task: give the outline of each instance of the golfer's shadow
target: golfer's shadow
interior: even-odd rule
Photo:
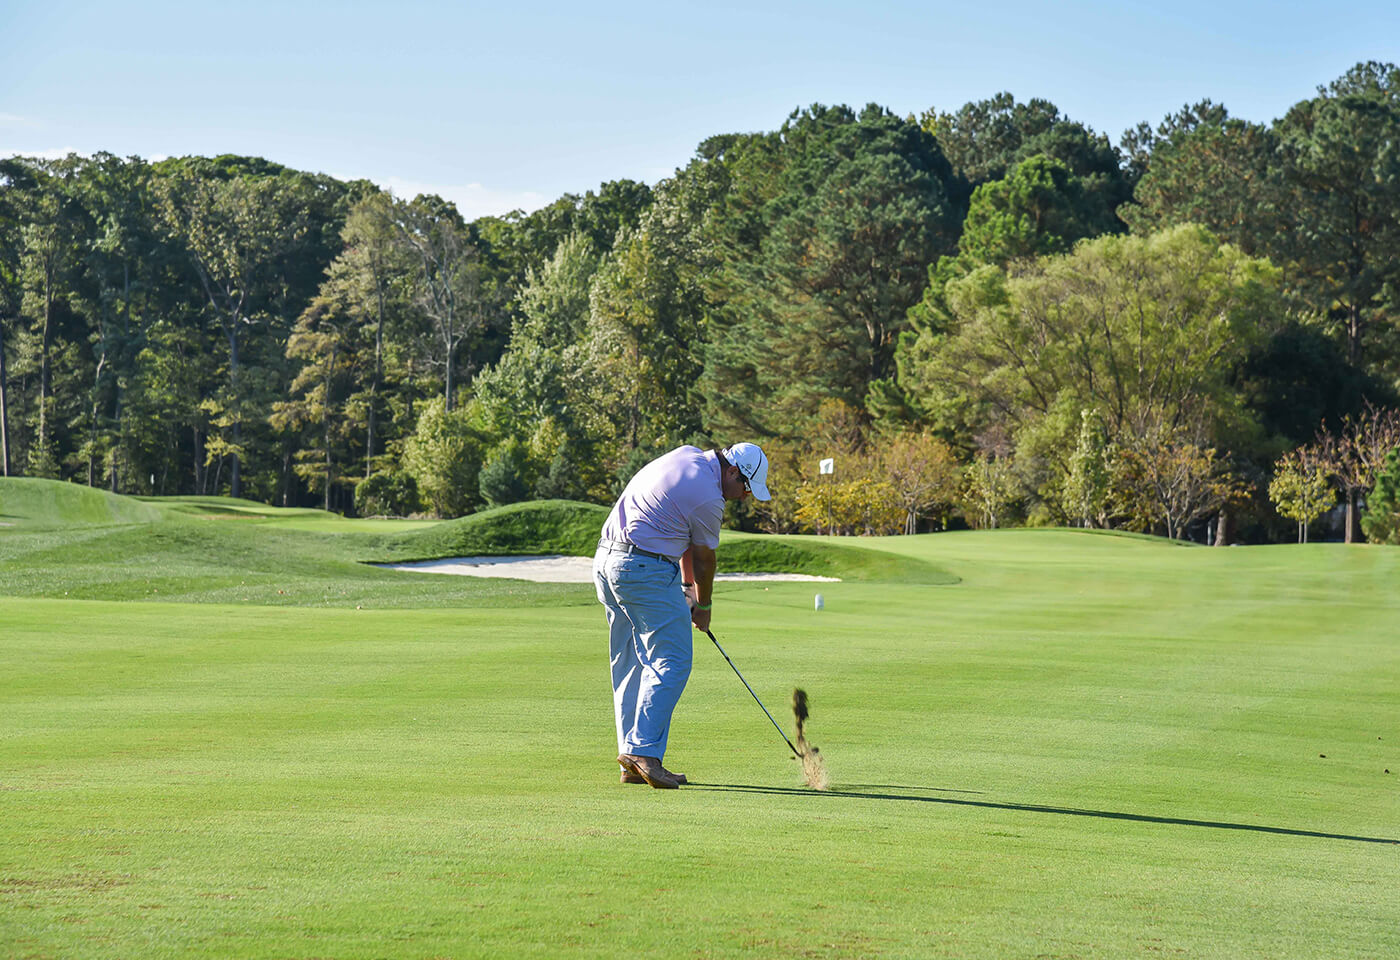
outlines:
[[[1094,818],[1157,824],[1247,831],[1280,835],[1384,844],[1400,844],[1400,840],[1251,824],[1201,820],[1097,810],[900,793],[878,792],[885,790],[938,789],[942,788],[914,788],[889,785],[851,785],[847,788],[818,791],[810,789],[741,784],[711,784],[693,783],[684,790],[712,790],[777,795],[797,795],[815,798],[852,799],[896,801]],[[941,791],[948,792],[971,793],[976,791]]]

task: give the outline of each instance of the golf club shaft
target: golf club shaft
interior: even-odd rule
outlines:
[[[767,716],[791,750],[794,756],[800,758],[799,752],[777,723],[739,671],[710,630],[706,628],[705,632],[728,663]]]

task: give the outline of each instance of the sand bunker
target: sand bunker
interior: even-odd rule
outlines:
[[[551,555],[546,556],[487,556],[454,558],[398,564],[375,564],[381,568],[418,572],[519,579],[543,582],[592,583],[592,557]],[[771,573],[725,573],[716,575],[716,580],[779,581],[812,581],[837,582],[839,578],[797,574]]]

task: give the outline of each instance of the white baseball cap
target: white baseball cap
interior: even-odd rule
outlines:
[[[769,462],[767,457],[758,445],[748,442],[739,442],[722,451],[725,459],[731,464],[737,467],[745,480],[752,495],[760,501],[769,501],[771,497],[766,484]]]

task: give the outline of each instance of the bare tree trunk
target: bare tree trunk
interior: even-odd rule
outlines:
[[[47,449],[47,419],[48,393],[50,377],[50,363],[49,356],[51,339],[52,293],[50,283],[46,276],[44,302],[44,316],[41,343],[39,409],[38,434],[36,447],[41,457]],[[35,455],[31,450],[31,458]]]
[[[282,466],[282,494],[281,498],[283,507],[290,507],[290,496],[292,480],[292,459],[293,455],[291,450],[284,450]]]
[[[333,347],[327,366],[324,385],[325,395],[325,413],[323,421],[323,440],[325,449],[324,478],[325,486],[323,504],[323,509],[330,513],[331,507],[332,453],[331,444],[332,440],[331,419],[331,390],[337,352]]]
[[[1231,523],[1230,516],[1227,510],[1222,509],[1219,514],[1217,520],[1214,546],[1220,547],[1228,546],[1230,539],[1230,529]]]
[[[1345,543],[1349,544],[1360,541],[1359,521],[1357,503],[1357,491],[1353,488],[1347,490],[1347,498],[1345,520]]]
[[[450,333],[444,337],[446,346],[445,379],[445,411],[450,413],[453,409],[454,399],[453,357],[454,349]]]
[[[109,477],[109,487],[111,492],[118,493],[120,485],[120,465],[123,461],[123,455],[127,453],[125,432],[122,427],[123,387],[123,377],[117,376],[114,380],[114,402],[113,417],[117,435],[111,458]],[[130,340],[130,273],[129,264],[123,261],[123,293],[122,297],[123,345],[129,348]]]
[[[325,451],[324,474],[324,486],[323,509],[328,512],[331,510],[331,494],[332,462],[330,445],[331,439],[329,425],[329,417],[327,417],[324,435]]]
[[[372,465],[374,442],[375,417],[374,406],[376,399],[376,391],[372,387],[368,405],[365,468],[365,479],[368,479],[372,472]]]
[[[118,437],[118,443],[113,448],[110,459],[109,476],[109,490],[113,493],[119,493],[119,478],[120,473],[119,464],[119,457],[124,449]],[[119,425],[121,421],[120,400],[120,394],[118,394],[115,421]]]
[[[204,463],[204,454],[202,438],[198,426],[192,427],[194,446],[194,452],[193,461],[194,469],[195,491],[196,495],[204,495],[206,491],[207,468]]]
[[[240,401],[237,390],[238,351],[235,325],[230,327],[230,377],[234,403],[239,405]],[[240,461],[239,455],[235,451],[232,455],[231,468],[231,495],[234,499],[240,496],[240,477],[239,473]],[[241,410],[235,410],[235,418],[233,424],[234,446],[241,444]],[[234,323],[238,322],[235,317]]]
[[[87,485],[93,488],[95,480],[95,455],[97,431],[100,402],[100,387],[102,375],[107,361],[107,353],[104,346],[95,371],[90,407],[89,422],[89,436],[87,464]]]
[[[376,406],[379,389],[383,374],[383,363],[382,359],[383,347],[384,309],[383,283],[378,283],[376,287],[377,303],[377,315],[375,341],[375,353],[374,370],[368,406],[365,473],[366,480],[371,474],[374,450]]]
[[[0,325],[0,465],[3,469],[2,475],[6,477],[10,476],[10,449],[8,425],[8,386],[3,325]]]
[[[1361,346],[1362,322],[1360,305],[1353,301],[1348,307],[1347,332],[1348,360],[1352,365],[1359,365],[1362,351]],[[1350,271],[1350,279],[1354,281],[1358,271],[1354,267]]]

